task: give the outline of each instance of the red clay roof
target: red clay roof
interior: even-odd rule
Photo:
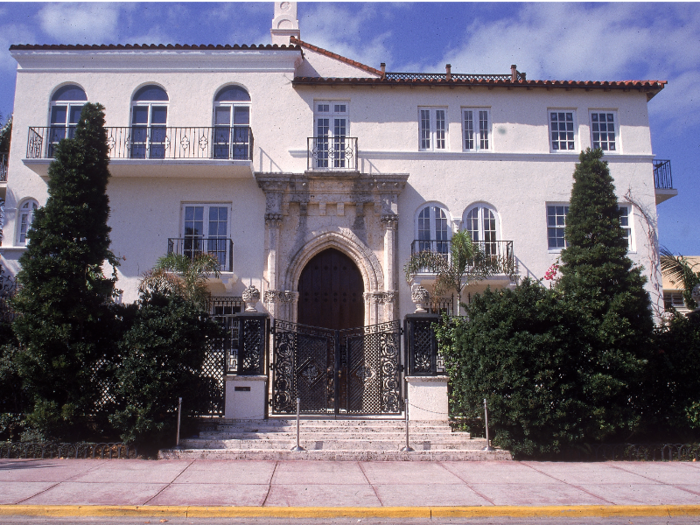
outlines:
[[[296,44],[300,46],[314,51],[329,57],[343,62],[378,76],[382,75],[381,71],[366,65],[350,59],[303,41],[291,35],[290,40],[291,44]]]
[[[136,49],[153,50],[162,49],[203,50],[207,49],[224,50],[288,50],[299,51],[301,47],[294,45],[287,46],[271,45],[239,45],[203,44],[199,45],[181,44],[109,44],[91,45],[43,44],[21,44],[10,46],[9,50],[115,50]]]
[[[338,78],[298,77],[293,80],[293,85],[340,85],[381,85],[442,86],[473,86],[519,88],[546,88],[620,90],[636,90],[648,92],[653,96],[662,90],[668,82],[664,80],[595,81],[555,80],[520,80],[484,78],[479,75],[467,76],[459,75],[460,78],[438,78],[421,78],[420,73],[413,77],[396,79],[392,78]]]

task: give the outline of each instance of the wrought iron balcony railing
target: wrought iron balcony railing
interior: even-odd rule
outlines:
[[[479,250],[479,260],[470,261],[470,265],[473,266],[477,263],[486,263],[495,266],[496,273],[510,274],[515,271],[515,260],[513,248],[513,241],[509,240],[502,240],[498,241],[474,241],[474,243]],[[451,256],[451,241],[447,240],[442,241],[438,240],[413,240],[411,247],[411,255],[413,256],[423,252],[427,252],[444,255],[448,261]],[[429,269],[425,268],[420,273],[430,273]]]
[[[218,127],[176,127],[154,126],[133,126],[129,127],[106,127],[108,137],[109,155],[111,159],[204,159],[227,160],[252,160],[254,142],[252,130],[249,126]],[[55,127],[30,127],[27,148],[27,159],[44,159],[53,157],[55,148],[63,138],[72,138],[75,128]]]
[[[9,155],[5,153],[0,153],[0,181],[7,181],[8,167]]]
[[[669,189],[673,189],[670,160],[663,160],[657,159],[653,161],[655,188],[664,190]]]
[[[182,238],[168,238],[168,254],[173,253],[180,255],[184,255],[191,259],[199,255],[206,254],[211,255],[217,258],[220,264],[220,271],[229,272],[233,272],[233,242],[230,238],[216,237],[187,236]]]
[[[342,170],[357,171],[358,167],[358,141],[357,137],[338,136],[323,136],[319,137],[307,137],[307,170]]]

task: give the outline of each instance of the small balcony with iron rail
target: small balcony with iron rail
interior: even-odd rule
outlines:
[[[151,126],[133,126],[127,127],[106,127],[110,163],[110,173],[117,177],[174,177],[247,178],[253,176],[253,163],[254,139],[252,129],[248,126],[181,127]],[[73,138],[75,128],[61,126],[29,127],[26,157],[23,162],[43,177],[48,177],[48,167],[54,156],[56,146],[63,138]]]
[[[220,237],[187,236],[178,238],[168,238],[167,254],[172,254],[183,255],[192,260],[198,256],[206,254],[215,257],[219,262],[219,277],[208,277],[208,284],[219,283],[224,286],[226,291],[230,291],[232,286],[237,280],[237,276],[233,273],[234,265],[234,244],[231,238]]]
[[[673,188],[671,168],[671,161],[667,160],[655,159],[653,162],[654,172],[654,176],[656,203],[657,205],[669,199],[678,195],[678,190]]]
[[[469,262],[468,267],[473,269],[476,265],[490,267],[489,284],[498,284],[502,281],[506,284],[511,283],[511,278],[517,271],[517,261],[515,257],[512,240],[499,240],[495,241],[472,241],[478,250],[475,259]],[[443,256],[449,263],[451,256],[451,240],[414,240],[411,245],[411,257],[426,252]],[[414,280],[420,284],[431,284],[435,279],[436,275],[428,268],[419,270]]]
[[[307,170],[312,171],[358,171],[358,138],[346,136],[318,136],[318,137],[307,137]]]

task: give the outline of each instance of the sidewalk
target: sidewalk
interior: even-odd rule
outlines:
[[[648,463],[637,462],[565,463],[503,461],[423,462],[379,462],[167,460],[2,460],[0,464],[0,515],[89,516],[282,517],[356,517],[515,516],[700,516],[700,462]]]

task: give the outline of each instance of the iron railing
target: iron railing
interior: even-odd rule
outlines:
[[[513,241],[507,240],[499,241],[473,241],[473,244],[478,248],[481,259],[490,260],[498,265],[498,271],[507,274],[511,273],[515,267],[515,260],[513,248]],[[413,256],[423,252],[429,252],[439,254],[443,254],[448,260],[451,256],[451,241],[447,240],[414,240],[411,245],[411,255]],[[429,273],[429,270],[425,269],[421,273]],[[473,266],[477,261],[472,261]]]
[[[216,237],[189,236],[182,238],[168,238],[168,254],[174,253],[180,255],[184,255],[192,259],[203,254],[208,254],[217,258],[220,264],[220,271],[233,272],[233,242],[230,238]]]
[[[440,322],[440,316],[436,314],[407,314],[404,320],[404,349],[406,353],[405,360],[408,366],[408,376],[433,376],[445,373],[444,359],[438,353],[438,346],[433,325]]]
[[[7,181],[9,155],[5,153],[0,153],[0,181]]]
[[[333,137],[329,136],[323,136],[319,137],[307,137],[307,170],[342,170],[357,171],[358,167],[358,141],[357,137],[338,136]]]
[[[202,159],[225,160],[252,160],[254,142],[252,130],[249,126],[217,127],[168,127],[155,126],[106,127],[110,159]],[[56,145],[64,138],[72,138],[73,127],[67,131],[66,127],[30,127],[27,148],[27,159],[53,158]]]
[[[663,160],[657,159],[653,161],[655,188],[658,189],[673,189],[670,160]]]
[[[266,364],[266,357],[268,353],[268,346],[270,327],[269,316],[265,314],[257,314],[243,313],[227,319],[225,326],[226,336],[225,374],[246,375],[264,375],[267,369]]]
[[[446,73],[414,73],[392,72],[386,72],[385,77],[388,80],[421,80],[434,81],[438,80],[445,81],[449,79],[463,81],[512,81],[514,75],[510,74],[468,74],[450,73],[449,78]],[[517,72],[516,77],[518,81],[522,80],[526,80],[526,73]]]

